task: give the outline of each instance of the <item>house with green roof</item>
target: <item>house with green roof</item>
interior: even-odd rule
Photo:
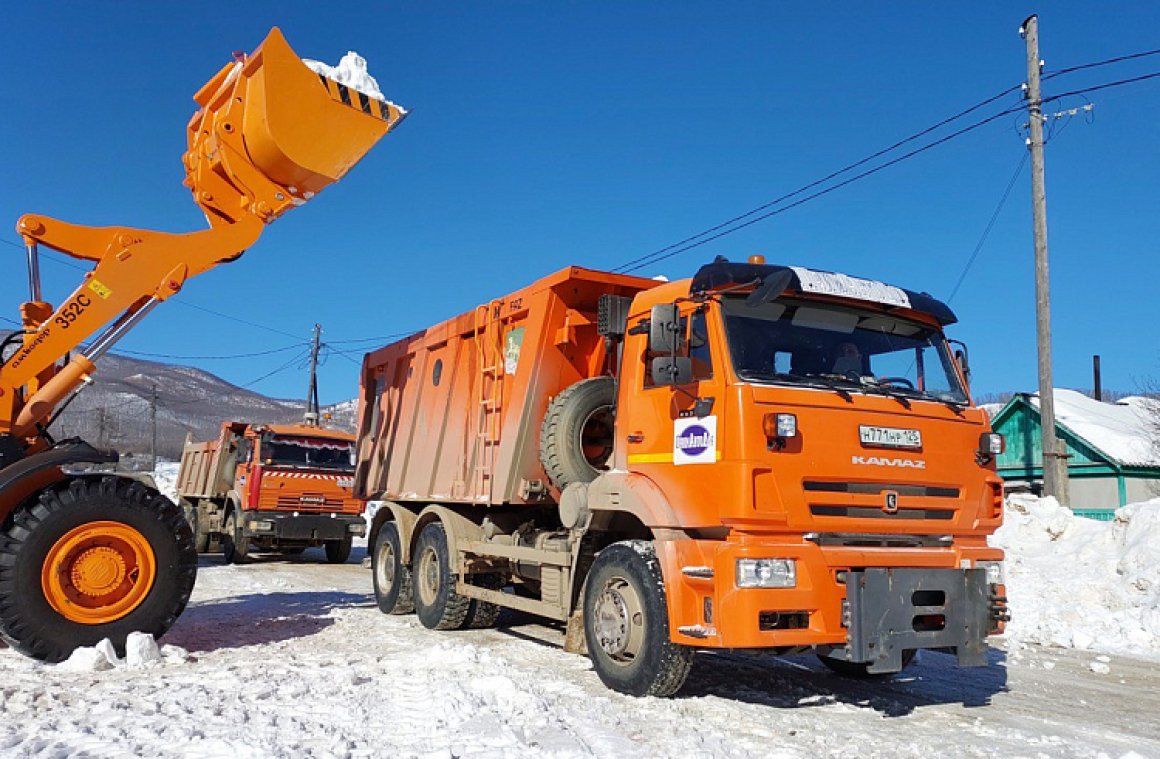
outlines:
[[[1160,496],[1160,446],[1155,442],[1160,426],[1160,400],[1132,396],[1113,403],[1098,401],[1076,391],[1055,389],[1056,436],[1066,446],[1070,507],[1078,514],[1099,519],[1111,519],[1119,506]],[[992,428],[1006,437],[1006,451],[997,458],[998,473],[1004,478],[1008,491],[1028,490],[1037,493],[1041,491],[1043,482],[1039,403],[1038,393],[1016,395],[992,417]]]

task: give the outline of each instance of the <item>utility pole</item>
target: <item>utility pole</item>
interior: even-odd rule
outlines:
[[[321,329],[320,324],[315,324],[310,361],[310,380],[307,399],[306,410],[304,417],[306,426],[319,426],[320,413],[316,374],[320,344],[320,335]]]
[[[1042,462],[1045,495],[1054,496],[1065,505],[1069,502],[1066,454],[1056,437],[1052,368],[1049,277],[1045,189],[1042,99],[1040,78],[1042,65],[1039,53],[1037,15],[1032,15],[1024,21],[1020,31],[1026,42],[1027,68],[1027,96],[1030,137],[1027,143],[1031,154],[1031,163],[1035,261],[1039,396],[1040,401]]]
[[[154,382],[151,387],[150,408],[152,432],[151,441],[151,466],[150,471],[155,471],[157,462],[157,386]]]

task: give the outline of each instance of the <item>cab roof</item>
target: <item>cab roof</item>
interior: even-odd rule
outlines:
[[[772,275],[788,271],[790,275],[789,287],[805,294],[819,294],[912,310],[931,316],[944,326],[956,323],[958,319],[947,305],[927,293],[907,290],[880,282],[839,273],[809,269],[804,267],[769,264],[738,263],[719,260],[704,266],[695,274],[690,287],[690,294],[709,292],[729,287],[759,284]]]

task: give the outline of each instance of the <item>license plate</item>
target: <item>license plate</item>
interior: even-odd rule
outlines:
[[[919,430],[882,427],[860,425],[859,430],[861,443],[865,445],[896,448],[922,448],[921,434]]]

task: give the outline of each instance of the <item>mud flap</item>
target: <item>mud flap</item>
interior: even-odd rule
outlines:
[[[829,652],[830,657],[868,664],[868,673],[888,673],[901,671],[903,651],[910,649],[946,649],[955,651],[960,666],[985,666],[989,600],[986,573],[984,569],[944,570],[901,568],[872,568],[847,573],[848,645]]]

